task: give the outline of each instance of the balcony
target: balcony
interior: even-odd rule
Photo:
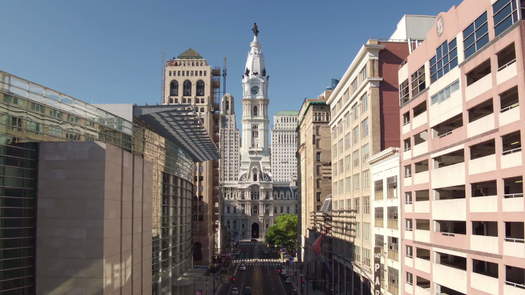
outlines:
[[[499,126],[503,126],[520,120],[520,116],[519,99],[517,86],[516,86],[500,94],[500,107],[499,122]]]
[[[468,117],[469,122],[467,125],[467,136],[472,137],[486,132],[495,128],[495,118],[493,104],[492,99],[489,99],[475,106],[468,110]]]
[[[471,235],[470,238],[470,249],[476,251],[484,252],[487,253],[498,254],[499,252],[499,248],[498,237],[479,235]]]
[[[413,147],[413,151],[412,153],[413,157],[417,157],[424,154],[428,152],[428,142],[425,141],[425,142],[418,144]]]
[[[432,181],[432,186],[436,188],[453,186],[460,185],[465,185],[465,163],[460,163],[432,170],[432,175],[431,173]]]
[[[414,267],[419,270],[428,273],[430,273],[431,269],[431,264],[429,260],[419,258],[415,258],[414,261]]]
[[[415,129],[428,123],[427,113],[426,109],[425,111],[419,114],[413,118],[412,125],[412,129]]]
[[[461,199],[437,200],[433,201],[432,206],[432,219],[453,220],[466,220],[466,199],[460,198]]]
[[[514,212],[518,211],[519,212],[524,210],[523,187],[523,179],[521,175],[517,177],[507,178],[504,179],[504,197],[502,203],[502,208],[504,212]]]
[[[477,289],[490,294],[498,294],[499,292],[498,266],[496,263],[492,263],[484,261],[473,259],[473,271],[470,275],[471,280],[470,284],[472,288]]]
[[[517,75],[517,70],[515,48],[513,43],[497,53],[498,65],[498,70],[496,74],[496,80],[498,85],[508,80],[509,80]]]
[[[506,278],[504,288],[504,295],[520,295],[524,294],[525,290],[525,269],[519,267],[515,267],[506,265],[505,268],[506,273],[505,278]]]
[[[470,208],[470,212],[497,212],[498,208],[497,184],[495,179],[490,181],[480,182],[471,184],[471,189]]]
[[[486,60],[474,69],[467,74],[467,86],[465,90],[466,102],[488,91],[492,88],[492,77],[491,73],[490,60]]]
[[[501,169],[514,167],[522,165],[522,154],[521,141],[520,130],[512,133],[502,136],[502,144]]]
[[[430,286],[426,288],[420,287],[421,286],[416,286],[415,289],[415,295],[429,295],[431,294],[430,289],[431,291]]]
[[[438,284],[448,287],[463,293],[467,295],[467,272],[462,269],[441,264],[435,263],[433,266],[433,281]]]
[[[416,279],[415,294],[418,295],[430,295],[431,293],[431,282],[428,280],[424,278],[422,278],[418,276]]]
[[[435,228],[435,232],[432,233],[432,242],[436,244],[447,245],[454,245],[454,247],[463,248],[468,248],[468,239],[466,235],[466,222],[462,221],[436,220],[434,222]]]
[[[476,213],[491,212],[496,212],[498,209],[498,198],[497,194],[492,196],[474,197],[470,199],[470,212]]]
[[[497,222],[491,221],[472,221],[472,234],[470,237],[470,249],[488,253],[499,254],[499,248],[498,227]]]
[[[491,140],[474,145],[470,147],[470,155],[469,168],[468,172],[470,175],[488,172],[496,170],[495,140]]]
[[[525,250],[524,227],[524,222],[505,222],[505,238],[503,248],[504,255],[522,258],[525,258]]]

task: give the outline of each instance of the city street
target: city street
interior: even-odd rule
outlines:
[[[237,266],[235,276],[236,280],[222,287],[218,295],[230,295],[233,287],[239,288],[239,294],[244,295],[247,287],[251,289],[251,294],[256,295],[284,295],[289,294],[277,271],[278,262],[273,261],[278,257],[276,253],[271,251],[261,243],[252,242],[250,243],[243,243],[239,246],[240,252],[238,266],[242,265],[246,265],[246,270],[241,270]],[[260,259],[260,261],[254,262],[253,259]]]

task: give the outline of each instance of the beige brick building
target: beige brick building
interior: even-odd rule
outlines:
[[[218,146],[218,119],[214,112],[218,108],[217,97],[220,84],[220,69],[211,67],[203,57],[193,49],[188,49],[177,57],[167,61],[164,70],[164,89],[163,104],[185,104],[193,106],[196,112],[208,134]],[[217,227],[219,209],[218,188],[219,166],[218,161],[207,161],[196,165],[194,182],[195,190],[195,198],[193,220],[193,253],[194,263],[198,265],[208,265],[212,260],[212,256],[218,252],[218,225]]]

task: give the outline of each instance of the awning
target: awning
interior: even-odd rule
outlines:
[[[199,162],[219,159],[219,154],[216,146],[201,123],[199,118],[191,105],[177,104],[179,105],[134,106],[133,111],[133,117],[143,122],[156,133],[179,145],[190,154],[194,161]]]

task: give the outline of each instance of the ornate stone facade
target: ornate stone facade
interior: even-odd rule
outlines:
[[[223,205],[222,223],[224,230],[223,236],[234,241],[253,238],[263,238],[268,227],[273,224],[275,215],[289,213],[297,213],[297,189],[289,183],[281,183],[277,184],[273,181],[271,163],[271,150],[269,142],[268,97],[268,83],[269,77],[265,67],[261,46],[258,39],[259,31],[254,29],[254,38],[250,45],[250,49],[242,79],[243,92],[242,107],[242,122],[239,171],[236,179],[232,181],[225,175],[221,176],[221,190]],[[223,120],[227,115],[230,120],[234,114],[221,113]],[[224,147],[234,152],[235,147]],[[220,128],[232,128],[230,124]],[[228,101],[226,95],[222,102]],[[231,164],[223,163],[224,167]],[[235,142],[230,140],[224,142]],[[224,134],[228,133],[224,129]]]

